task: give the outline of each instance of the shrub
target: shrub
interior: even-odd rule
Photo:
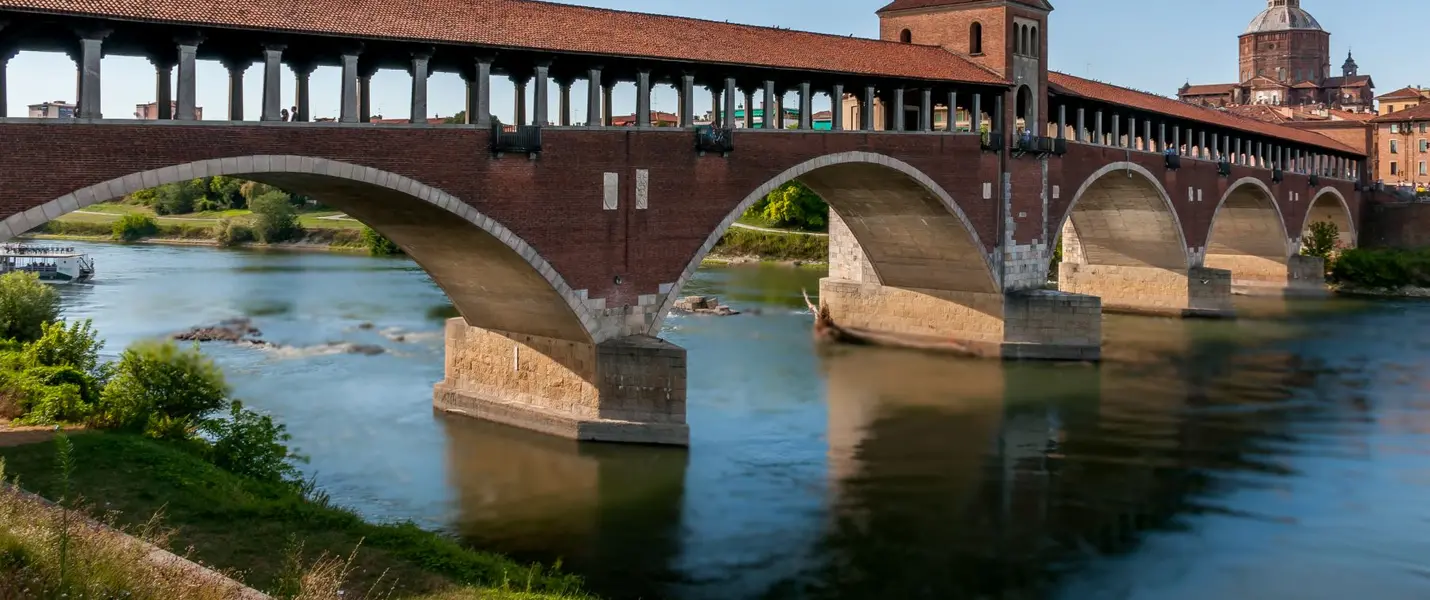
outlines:
[[[805,229],[821,230],[827,227],[829,207],[818,195],[798,181],[788,183],[773,191],[755,205],[759,211],[759,215],[775,227],[794,227]]]
[[[1337,226],[1330,222],[1314,222],[1309,227],[1309,234],[1303,241],[1301,254],[1324,259],[1328,265],[1332,262],[1332,255],[1338,245],[1339,233]]]
[[[230,403],[228,417],[206,420],[204,430],[214,438],[209,452],[211,461],[217,466],[233,473],[268,482],[294,482],[299,480],[300,474],[293,462],[306,460],[287,447],[286,442],[290,440],[285,426],[276,422],[270,417],[244,408],[239,400]]]
[[[1413,251],[1389,249],[1347,249],[1340,253],[1330,270],[1330,280],[1342,284],[1370,288],[1398,288],[1406,286],[1430,287],[1430,251],[1424,250]]]
[[[363,244],[372,256],[389,256],[402,254],[402,249],[393,242],[375,230],[369,227],[362,228],[362,236]]]
[[[800,234],[775,233],[739,228],[732,228],[727,231],[713,250],[712,254],[731,256],[757,256],[781,260],[828,261],[828,237]]]
[[[122,241],[131,242],[155,235],[160,231],[154,219],[146,215],[130,213],[123,216],[112,225],[111,232],[114,239]]]
[[[189,349],[181,349],[171,342],[142,341],[132,345],[123,352],[111,378],[100,395],[98,423],[103,426],[132,431],[139,431],[159,439],[187,438],[208,414],[224,406],[229,389],[221,370],[195,346]]]
[[[301,231],[294,208],[289,201],[289,196],[282,192],[272,191],[251,199],[249,205],[255,217],[254,230],[258,239],[265,243],[273,243],[291,240]]]
[[[214,229],[214,238],[220,246],[230,247],[254,241],[255,235],[252,228],[240,222],[230,219],[221,219]]]
[[[11,272],[0,277],[0,337],[25,343],[40,338],[44,332],[44,324],[58,319],[60,311],[60,298],[56,290],[40,281],[36,274],[23,272]]]
[[[98,356],[105,343],[98,338],[89,319],[69,323],[68,328],[64,322],[51,322],[42,324],[42,336],[24,347],[23,354],[27,366],[70,366],[82,372],[99,376],[103,366]]]
[[[92,413],[96,394],[93,380],[85,373],[71,366],[29,368],[23,371],[6,371],[0,374],[0,392],[17,404],[21,415],[18,422],[43,425],[85,421]]]

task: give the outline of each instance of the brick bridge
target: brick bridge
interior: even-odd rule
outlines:
[[[1355,244],[1365,155],[1316,134],[1259,122],[1045,69],[1046,5],[1040,0],[899,0],[879,11],[886,42],[513,0],[471,0],[496,20],[434,32],[419,23],[290,2],[281,15],[223,10],[244,0],[162,9],[140,0],[0,0],[0,66],[20,49],[68,51],[78,64],[78,119],[0,119],[0,239],[12,238],[76,209],[158,185],[214,175],[238,176],[310,195],[370,225],[397,243],[446,291],[462,315],[447,325],[446,378],[436,386],[435,404],[443,409],[582,439],[685,444],[685,351],[658,338],[663,317],[718,238],[745,209],[779,185],[799,179],[831,204],[831,266],[819,298],[836,322],[909,343],[1012,358],[1098,359],[1102,310],[1229,316],[1233,289],[1277,294],[1321,289],[1320,263],[1297,256],[1303,231],[1315,221],[1335,222],[1346,244]],[[106,120],[99,111],[101,58],[106,53],[148,55],[158,68],[160,107],[168,106],[171,68],[178,67],[176,109],[157,121]],[[232,98],[242,98],[243,69],[255,59],[265,62],[263,115],[247,122],[237,101],[224,121],[195,121],[196,59],[218,59],[230,65]],[[680,128],[611,127],[611,84],[635,81],[637,123],[650,124],[651,82],[671,82],[680,97]],[[369,124],[368,77],[384,66],[412,72],[412,126]],[[433,70],[456,70],[468,81],[467,125],[426,125],[426,77]],[[328,60],[342,66],[342,111],[338,123],[307,123],[307,74]],[[792,91],[799,108],[798,129],[778,129],[725,117],[760,94],[771,114]],[[517,82],[517,124],[504,127],[488,120],[493,72]],[[298,75],[298,122],[277,121],[279,68],[286,61]],[[817,88],[834,100],[832,131],[811,128],[811,100]],[[571,126],[570,82],[589,80],[587,124]],[[696,82],[709,89],[714,123],[693,129]],[[443,0],[404,0],[400,14],[444,14]],[[1050,258],[1060,239],[1064,249],[1055,291],[1048,288]],[[641,39],[614,39],[604,33],[617,29],[642,31]],[[557,109],[550,111],[548,81],[559,86]]]

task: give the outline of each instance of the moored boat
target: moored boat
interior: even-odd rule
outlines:
[[[86,282],[92,280],[95,274],[94,262],[89,256],[70,247],[46,246],[23,244],[0,244],[0,274],[16,271],[35,273],[42,282],[50,284],[65,284]]]

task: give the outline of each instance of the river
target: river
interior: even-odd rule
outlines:
[[[431,411],[431,385],[442,377],[442,320],[454,313],[440,290],[411,261],[320,253],[269,253],[151,245],[78,245],[97,259],[98,281],[65,290],[66,316],[93,319],[114,355],[130,342],[236,316],[249,316],[279,350],[212,344],[204,347],[226,370],[239,398],[287,423],[316,480],[338,501],[373,519],[406,519],[459,535],[472,544],[535,560],[561,560],[606,598],[734,599],[1181,598],[1430,598],[1430,304],[1412,301],[1240,302],[1249,319],[1198,321],[1108,316],[1106,362],[1096,366],[963,360],[890,350],[814,347],[799,290],[817,290],[817,271],[755,266],[703,269],[688,289],[754,313],[725,318],[672,316],[662,336],[688,349],[690,450],[580,444]],[[350,343],[382,345],[388,352],[374,356],[343,352]]]

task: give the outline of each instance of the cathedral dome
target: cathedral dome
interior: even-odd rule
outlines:
[[[1300,7],[1300,0],[1268,0],[1268,8],[1253,18],[1243,35],[1268,32],[1292,30],[1322,30],[1321,26],[1314,17]]]

